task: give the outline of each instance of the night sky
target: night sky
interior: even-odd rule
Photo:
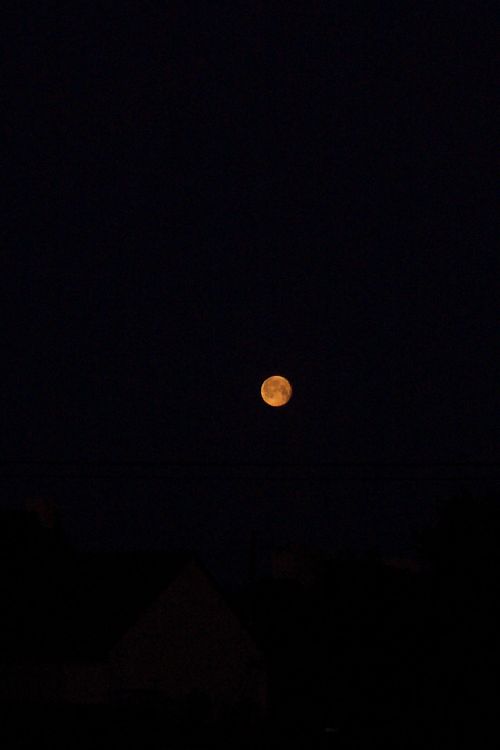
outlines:
[[[8,191],[2,258],[3,343],[1,444],[3,461],[73,461],[105,467],[105,461],[144,462],[183,468],[181,480],[147,478],[157,470],[146,466],[141,475],[99,480],[43,481],[29,490],[55,493],[69,527],[81,541],[138,546],[191,545],[201,549],[205,538],[228,559],[254,526],[267,544],[293,540],[329,546],[379,547],[391,554],[407,554],[414,531],[431,517],[435,497],[451,489],[442,483],[270,481],[250,474],[255,464],[324,465],[340,462],[499,462],[498,252],[494,240],[493,26],[489,3],[232,3],[118,3],[20,8],[6,22],[7,105],[3,123],[8,155],[4,181]],[[277,371],[291,379],[295,394],[287,407],[272,410],[260,401],[261,380]],[[4,504],[13,504],[26,491],[23,481],[4,478]],[[229,482],[230,467],[252,465]]]

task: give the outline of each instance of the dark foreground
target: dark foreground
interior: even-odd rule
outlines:
[[[453,712],[434,717],[435,721],[423,720],[419,725],[402,717],[381,716],[377,719],[360,716],[341,726],[303,726],[291,716],[289,724],[268,720],[257,723],[225,723],[201,725],[184,721],[173,721],[147,711],[110,710],[99,707],[16,707],[14,711],[3,705],[0,741],[3,748],[91,748],[185,748],[298,748],[305,750],[328,748],[430,748],[453,747],[461,740],[467,740],[470,747],[489,747],[495,744],[495,734],[487,724],[471,726],[463,712]]]

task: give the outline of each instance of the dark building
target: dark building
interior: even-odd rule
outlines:
[[[213,719],[227,715],[240,704],[251,705],[257,715],[264,714],[266,706],[266,672],[261,652],[210,576],[194,557],[186,553],[109,553],[80,555],[53,543],[48,529],[41,525],[38,515],[11,512],[2,517],[3,591],[0,696],[2,701],[38,703],[161,705],[171,710],[197,695]]]

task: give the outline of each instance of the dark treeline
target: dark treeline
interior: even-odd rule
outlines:
[[[490,722],[495,712],[493,685],[500,567],[499,537],[500,529],[499,497],[462,494],[445,503],[435,526],[422,530],[419,540],[420,559],[410,564],[386,561],[374,554],[363,557],[346,554],[327,555],[293,548],[283,553],[271,577],[255,579],[226,595],[229,603],[264,654],[267,672],[267,716],[258,718],[253,706],[243,701],[223,721],[213,722],[203,695],[188,696],[175,704],[155,700],[127,709],[117,705],[70,707],[45,697],[42,679],[38,700],[25,703],[3,685],[2,703],[12,716],[20,717],[20,736],[34,726],[29,717],[38,716],[38,729],[59,727],[61,741],[81,723],[80,739],[105,744],[132,735],[145,746],[165,747],[173,732],[187,743],[224,735],[240,745],[280,741],[284,746],[325,747],[441,747],[470,730],[475,741],[493,739]],[[65,543],[58,518],[50,504],[36,503],[29,512],[3,512],[0,528],[2,597],[0,658],[3,673],[20,663],[61,661],[76,644],[78,629],[67,613],[77,587],[92,585],[82,574],[82,556]],[[78,659],[93,661],[97,655],[79,650]],[[103,617],[100,627],[105,631],[111,624]]]

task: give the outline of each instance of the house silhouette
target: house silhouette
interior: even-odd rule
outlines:
[[[41,542],[31,549],[23,542],[21,551],[10,539],[10,548],[4,551],[2,578],[8,578],[8,597],[4,597],[0,681],[0,701],[12,703],[123,705],[153,705],[175,710],[186,702],[197,703],[213,719],[229,714],[241,704],[251,706],[258,716],[266,711],[266,672],[263,655],[242,622],[201,562],[192,553],[126,552],[79,554]],[[22,532],[24,523],[33,530],[33,514],[15,514],[15,526],[20,539],[27,540]],[[7,520],[12,531],[13,516]]]

